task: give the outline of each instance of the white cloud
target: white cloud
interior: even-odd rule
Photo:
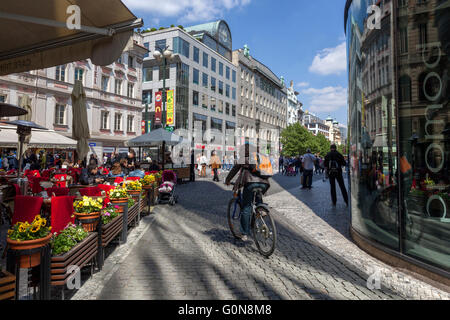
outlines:
[[[315,73],[322,75],[340,74],[346,71],[346,43],[342,42],[341,44],[334,48],[328,48],[324,49],[317,54],[314,58],[312,64],[309,69],[310,72]]]
[[[180,21],[188,22],[205,21],[217,18],[222,16],[225,10],[230,10],[236,7],[241,7],[249,4],[252,0],[122,0],[131,10],[138,10],[149,13],[153,15],[167,18],[168,17],[173,17],[180,18]]]
[[[301,82],[297,84],[297,87],[300,88],[304,88],[309,86],[309,83],[307,82]]]
[[[310,97],[309,105],[309,109],[313,112],[334,112],[347,107],[347,89],[340,86],[335,87],[327,87],[319,89],[313,88],[309,88],[302,90],[302,94]]]

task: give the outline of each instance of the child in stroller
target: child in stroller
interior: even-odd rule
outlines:
[[[177,178],[175,172],[171,170],[165,170],[162,175],[161,180],[162,178],[162,183],[159,188],[158,190],[159,192],[159,196],[157,200],[157,204],[166,203],[167,203],[173,206],[174,204],[178,202],[178,197],[174,195],[175,186],[177,182]]]

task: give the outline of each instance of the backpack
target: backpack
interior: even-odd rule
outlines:
[[[339,169],[340,167],[337,161],[335,160],[330,160],[329,163],[328,174],[331,175],[335,175],[339,174]]]
[[[273,170],[272,165],[270,159],[267,155],[256,153],[254,153],[253,158],[254,156],[255,164],[256,164],[252,171],[252,173],[253,173],[263,178],[267,179],[273,176]]]

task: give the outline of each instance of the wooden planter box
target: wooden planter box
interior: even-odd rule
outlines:
[[[16,282],[16,277],[13,275],[4,270],[0,272],[0,301],[3,300],[14,300],[15,298]]]
[[[139,205],[137,201],[132,207],[128,209],[128,225],[132,223],[138,215],[139,213]]]
[[[123,228],[123,216],[121,213],[120,215],[113,219],[109,224],[105,225],[102,226],[102,233],[101,235],[102,247],[106,247],[114,238],[122,232]]]
[[[67,274],[68,268],[73,265],[77,266],[81,269],[83,267],[96,256],[98,249],[98,236],[97,232],[92,232],[94,233],[90,233],[88,237],[78,244],[68,252],[60,256],[52,256],[51,261],[51,285],[56,286],[62,286],[66,284],[68,280],[68,278],[71,274]]]

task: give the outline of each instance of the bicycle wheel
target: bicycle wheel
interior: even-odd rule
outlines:
[[[264,256],[268,258],[272,255],[275,249],[277,235],[276,228],[275,224],[268,210],[262,207],[258,207],[252,219],[253,232],[253,236],[257,247],[260,253]]]
[[[227,218],[229,227],[231,232],[235,238],[240,239],[242,235],[240,231],[240,223],[241,211],[241,207],[237,200],[237,199],[232,198],[229,202],[227,212]]]

